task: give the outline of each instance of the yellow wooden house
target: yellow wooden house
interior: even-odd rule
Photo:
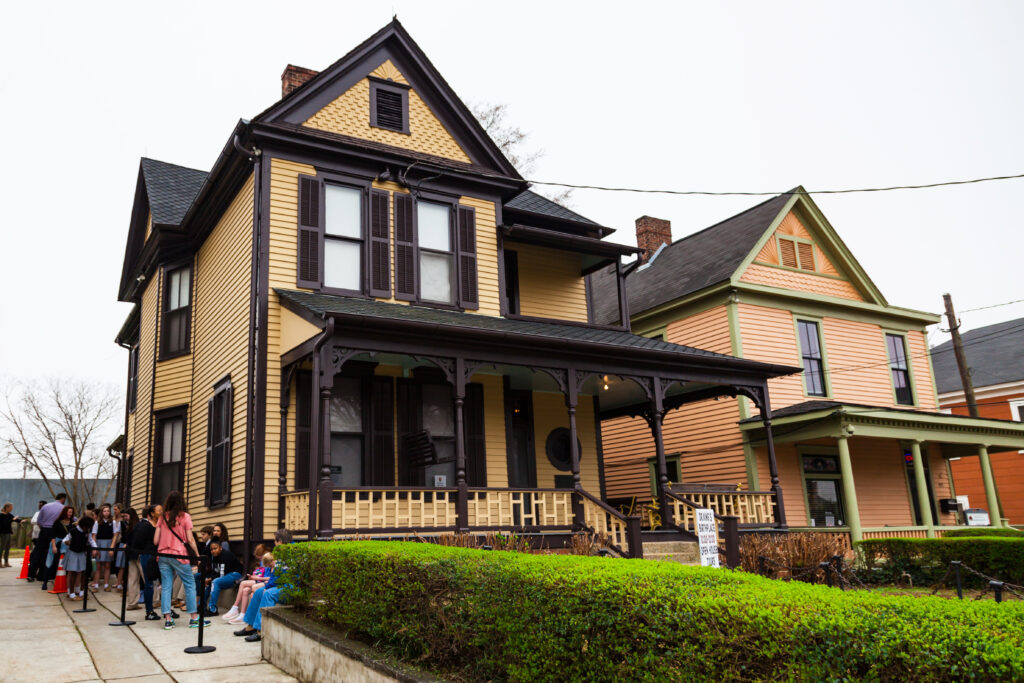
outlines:
[[[256,117],[236,124],[209,172],[148,159],[141,162],[119,293],[136,306],[116,338],[130,352],[124,496],[136,508],[182,489],[197,524],[220,521],[250,545],[285,525],[301,538],[516,529],[553,545],[580,528],[604,534],[621,554],[642,555],[642,540],[623,513],[606,505],[600,417],[607,410],[649,415],[654,432],[647,447],[658,453],[661,418],[670,407],[710,395],[762,397],[769,378],[796,370],[631,334],[628,316],[609,324],[597,323],[585,276],[610,267],[616,304],[625,311],[622,263],[638,249],[604,241],[610,229],[533,193],[400,24],[394,21],[322,72],[290,66],[284,72],[282,98]],[[667,531],[683,533],[670,521],[693,515],[684,502],[674,501],[664,511]]]
[[[691,402],[666,417],[664,428],[667,474],[671,491],[697,503],[728,511],[758,491],[782,491],[774,522],[787,528],[831,532],[853,538],[936,536],[966,519],[957,507],[948,460],[963,457],[979,461],[986,481],[986,501],[975,501],[995,525],[1002,524],[988,452],[1024,449],[1024,428],[1019,423],[940,414],[925,330],[940,316],[890,305],[808,194],[798,187],[680,240],[672,241],[669,221],[644,216],[636,221],[641,257],[627,267],[628,312],[635,334],[763,362],[802,367],[802,372],[769,380],[772,432],[747,400]],[[648,425],[641,420],[608,412],[603,427],[606,497],[616,505],[660,496],[655,476],[658,464],[643,440]],[[617,273],[605,268],[589,278],[598,322],[609,324],[623,319],[616,301]]]

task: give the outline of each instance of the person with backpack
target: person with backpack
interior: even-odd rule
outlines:
[[[192,532],[193,526],[190,515],[185,511],[185,502],[182,492],[174,490],[169,493],[164,504],[164,510],[158,520],[154,536],[154,541],[160,554],[169,554],[181,556],[181,558],[163,557],[158,558],[161,581],[161,602],[164,615],[164,630],[171,630],[174,626],[171,606],[173,582],[176,575],[184,587],[186,602],[186,608],[190,615],[189,628],[198,628],[200,616],[196,608],[196,587],[192,562],[197,561],[199,556],[195,539]],[[209,620],[204,620],[204,626],[209,624]]]
[[[128,609],[137,609],[139,593],[141,589],[146,611],[145,619],[149,621],[159,620],[160,616],[153,609],[153,584],[160,576],[158,561],[156,555],[157,550],[154,540],[156,527],[163,512],[161,504],[144,507],[143,517],[135,527],[130,540],[132,555],[129,567],[128,594],[125,601],[129,604]],[[176,613],[172,612],[172,617],[177,617]]]
[[[89,538],[94,522],[90,516],[83,515],[79,521],[71,527],[68,537],[68,552],[65,558],[65,569],[67,573],[67,578],[69,599],[74,601],[82,600],[86,589],[84,573],[89,562],[89,555],[92,551],[90,545]]]

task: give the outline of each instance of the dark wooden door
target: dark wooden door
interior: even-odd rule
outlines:
[[[537,487],[532,397],[532,393],[528,391],[508,389],[505,395],[507,438],[508,475],[510,488],[533,488]]]

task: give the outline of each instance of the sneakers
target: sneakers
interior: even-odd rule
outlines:
[[[199,618],[194,619],[190,619],[189,624],[189,628],[199,628]],[[207,619],[203,619],[203,626],[205,627],[210,625],[212,623]]]
[[[172,618],[176,619],[180,618],[180,614],[173,610],[170,613],[172,617]]]
[[[174,625],[174,624],[173,620],[167,619],[165,619],[163,629],[165,630],[169,630],[173,629]]]
[[[240,613],[234,618],[229,621],[230,624],[245,624],[244,614]]]
[[[149,621],[153,621],[158,620],[161,618],[157,613],[153,612],[148,612],[145,616],[145,620]]]
[[[253,633],[245,638],[245,642],[259,642],[262,638],[260,632],[254,631]]]
[[[229,622],[237,616],[238,616],[239,612],[238,608],[236,606],[232,606],[230,610],[222,616],[222,619]]]
[[[48,590],[48,582],[44,580],[41,585],[41,590],[45,591]]]

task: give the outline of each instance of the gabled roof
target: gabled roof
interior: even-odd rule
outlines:
[[[1024,380],[1024,317],[971,330],[961,334],[964,350],[974,386],[979,387]],[[932,348],[931,354],[937,392],[942,393],[963,391],[951,340]]]
[[[154,225],[179,225],[198,194],[208,175],[207,172],[149,158],[141,158],[141,171]]]
[[[503,204],[506,210],[510,209],[533,214],[575,222],[598,227],[597,223],[531,190],[526,190]]]
[[[654,261],[633,271],[627,279],[630,314],[634,315],[729,279],[747,257],[793,196],[792,191],[772,198],[721,222],[674,242],[662,249]],[[595,321],[606,324],[618,319],[618,309],[614,271],[610,270],[593,274],[590,285],[594,288]]]
[[[523,179],[470,111],[396,18],[340,59],[256,117],[253,123],[287,123],[299,125],[366,76],[384,61],[390,59],[446,128],[456,139],[474,163],[518,180]]]

